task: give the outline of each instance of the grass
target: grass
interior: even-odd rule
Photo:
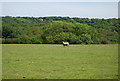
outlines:
[[[3,44],[3,59],[3,74],[2,78],[5,79],[49,79],[117,79],[118,77],[118,46],[117,44],[101,45],[71,45],[68,47],[63,47],[62,45],[58,45],[32,44]]]

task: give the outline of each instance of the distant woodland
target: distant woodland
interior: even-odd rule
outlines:
[[[120,37],[119,36],[119,32],[120,28],[119,26],[118,19],[113,18],[111,19],[97,19],[81,18],[73,17],[75,18],[65,17],[55,17],[57,16],[49,17],[18,17],[4,16],[6,17],[2,17],[2,43],[5,44],[60,44],[63,42],[61,41],[66,41],[70,43],[71,44],[117,44]]]

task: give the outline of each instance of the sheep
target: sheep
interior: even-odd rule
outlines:
[[[63,46],[68,46],[69,44],[69,42],[67,42],[61,41],[63,42]]]

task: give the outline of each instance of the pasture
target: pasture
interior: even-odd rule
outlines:
[[[62,45],[58,45],[42,44],[3,44],[2,47],[2,53],[3,64],[2,68],[3,70],[2,78],[5,79],[117,79],[118,77],[118,46],[117,44],[101,45],[71,45],[67,47],[63,47]]]

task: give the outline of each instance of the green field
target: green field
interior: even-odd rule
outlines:
[[[117,79],[118,77],[118,46],[117,44],[101,45],[71,45],[68,47],[63,47],[62,45],[36,44],[3,44],[2,58],[3,60],[3,74],[2,78],[5,79],[49,79]]]

